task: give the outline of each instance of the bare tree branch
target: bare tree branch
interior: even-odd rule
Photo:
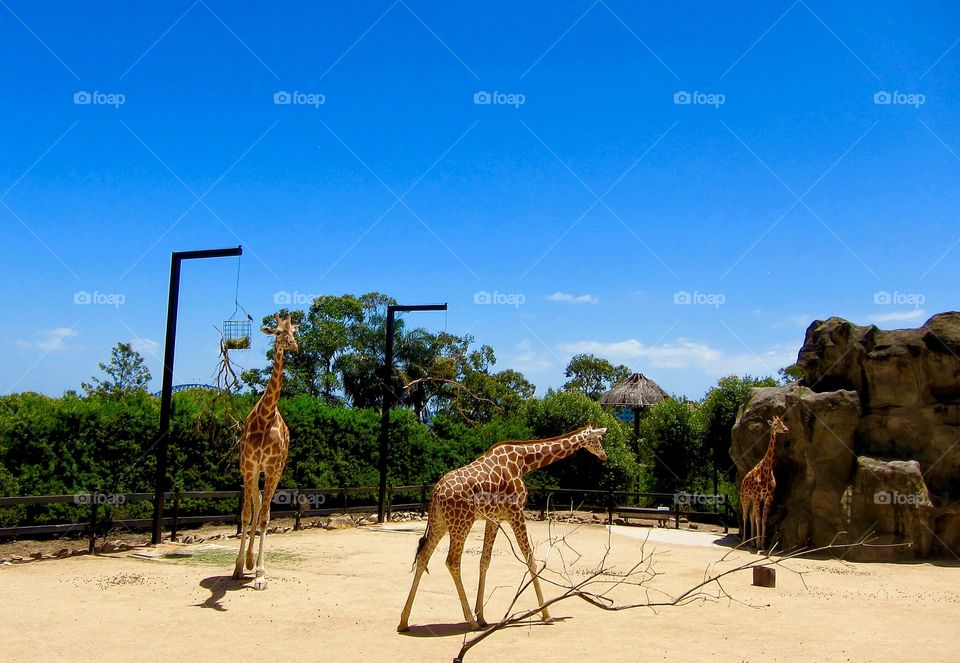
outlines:
[[[746,542],[724,554],[722,558],[705,569],[703,580],[676,596],[648,586],[649,582],[661,574],[654,570],[654,553],[647,554],[645,547],[648,539],[644,539],[640,549],[640,559],[625,572],[615,572],[607,566],[612,547],[612,530],[608,529],[608,542],[599,566],[582,580],[573,582],[562,551],[563,546],[575,550],[566,542],[567,537],[579,528],[561,536],[554,536],[551,519],[548,529],[549,551],[557,549],[563,571],[549,571],[559,576],[563,583],[554,581],[543,575],[547,570],[545,561],[537,571],[540,579],[562,590],[561,594],[531,609],[514,612],[516,603],[533,582],[529,572],[525,573],[501,620],[487,627],[472,637],[464,636],[462,647],[453,661],[461,663],[471,649],[502,629],[524,622],[546,608],[571,598],[577,598],[601,610],[613,612],[643,608],[654,610],[664,607],[684,606],[698,601],[713,602],[723,599],[758,609],[765,606],[755,605],[738,600],[725,589],[722,580],[734,574],[759,567],[780,567],[799,576],[806,587],[803,576],[806,572],[791,568],[787,563],[798,558],[827,554],[844,556],[856,547],[892,547],[906,544],[872,544],[877,539],[869,532],[853,543],[838,544],[837,540],[846,532],[839,532],[829,545],[808,549],[802,549],[774,558],[775,544],[761,557],[720,572],[713,571],[716,564],[725,562],[734,553],[744,551]],[[646,599],[639,602],[619,604],[609,595],[615,588],[629,586],[645,589]],[[509,537],[507,537],[513,555],[526,566],[526,560],[521,558]],[[663,598],[654,600],[649,596],[651,591],[662,594]],[[578,561],[582,556],[575,551]],[[712,585],[716,591],[707,591]]]
[[[405,384],[403,388],[405,392],[422,383],[431,383],[450,384],[456,388],[456,394],[453,404],[458,414],[468,423],[472,426],[477,424],[478,422],[469,417],[460,403],[460,398],[461,392],[464,392],[474,399],[487,403],[497,410],[502,412],[502,407],[490,399],[476,394],[470,390],[460,382],[452,379],[433,376],[427,376],[415,379]]]

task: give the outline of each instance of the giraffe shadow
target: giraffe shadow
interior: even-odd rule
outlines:
[[[735,549],[739,547],[745,548],[748,545],[755,545],[756,543],[755,539],[751,539],[746,542],[741,539],[739,534],[729,533],[713,541],[713,545]]]
[[[196,607],[207,608],[222,612],[227,611],[227,608],[222,605],[221,600],[226,597],[228,591],[243,591],[251,588],[245,584],[248,578],[244,578],[237,580],[230,575],[226,576],[212,576],[204,579],[199,583],[201,587],[210,591],[210,596],[201,603],[193,605]]]
[[[411,625],[408,630],[399,634],[409,637],[428,638],[440,637],[461,636],[472,633],[482,633],[485,629],[473,629],[466,621],[456,623],[445,623],[433,624]],[[534,618],[502,626],[501,628],[510,628],[540,626],[546,627],[552,624],[568,620],[571,617],[553,617],[548,624],[538,618]]]

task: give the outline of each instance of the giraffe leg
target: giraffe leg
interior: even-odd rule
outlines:
[[[450,546],[446,561],[446,565],[453,579],[460,600],[464,618],[468,625],[475,630],[479,626],[470,609],[462,581],[461,572],[461,558],[466,538],[469,532],[469,525],[465,523],[460,523],[450,530]]]
[[[259,517],[260,534],[258,556],[257,555],[254,589],[263,591],[268,585],[265,577],[264,554],[265,535],[270,521],[270,508],[272,499],[280,478],[280,472],[273,472],[266,477],[260,508]],[[251,552],[252,550],[252,539],[251,541]]]
[[[416,570],[413,582],[401,615],[400,623],[397,628],[398,632],[408,631],[408,620],[420,580],[423,573],[427,569],[429,560],[437,545],[446,532],[446,527],[439,519],[435,519],[428,516],[428,523],[424,535],[421,539],[415,561]]]
[[[486,521],[483,548],[480,562],[479,583],[475,610],[477,621],[480,626],[486,626],[487,623],[483,616],[484,602],[485,577],[490,564],[494,542],[499,529],[499,523],[491,519]]]
[[[246,568],[253,570],[255,568],[253,551],[257,535],[262,496],[258,486],[259,480],[253,482],[251,492],[250,490],[251,520],[250,530],[247,539],[246,564]]]
[[[253,493],[256,489],[256,484],[246,480],[244,481],[243,502],[241,520],[241,531],[239,552],[236,561],[233,577],[236,580],[242,579],[245,567],[244,550],[246,546],[247,536],[255,536],[255,528],[252,522],[253,516]]]
[[[523,512],[519,511],[511,514],[510,523],[521,552],[526,560],[539,605],[543,606],[544,600],[540,584],[532,551],[527,533]],[[549,623],[551,618],[546,607],[541,608],[541,614],[543,621]]]
[[[753,517],[752,524],[753,534],[755,541],[755,550],[758,555],[763,544],[761,533],[761,523],[763,519],[763,502],[758,499],[753,506]]]
[[[765,532],[766,528],[766,524],[772,504],[772,497],[767,497],[764,501],[764,506],[762,515],[761,530],[761,543],[766,550],[765,540],[766,542]]]
[[[743,516],[743,530],[741,533],[741,541],[746,544],[749,540],[750,528],[750,518],[752,517],[751,510],[751,501],[741,495],[741,505]]]

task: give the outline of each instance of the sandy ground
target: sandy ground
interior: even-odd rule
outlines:
[[[230,577],[236,540],[197,544],[172,544],[109,555],[81,556],[0,566],[3,661],[128,661],[132,660],[233,661],[244,659],[322,661],[452,661],[466,635],[459,603],[444,564],[445,541],[434,555],[414,605],[409,635],[394,631],[412,578],[410,567],[423,522],[331,531],[317,529],[267,536],[269,588],[262,593]],[[753,587],[749,570],[726,577],[723,587],[736,601],[724,599],[678,607],[606,612],[575,598],[555,605],[550,626],[536,620],[498,632],[467,653],[465,661],[801,661],[956,661],[960,621],[959,563],[855,564],[809,559],[788,562],[799,574],[778,568],[776,589]],[[706,533],[635,527],[528,523],[539,557],[576,583],[599,569],[609,544],[607,583],[652,552],[656,576],[644,587],[618,587],[611,595],[622,603],[674,596],[700,581],[709,565],[718,572],[756,558],[748,552],[730,552],[730,540]],[[507,537],[500,535],[488,577],[487,619],[503,615],[525,569],[513,556]],[[464,553],[464,583],[473,601],[483,527],[476,525]],[[519,608],[535,607],[532,592],[519,599]],[[558,587],[545,587],[547,598],[560,594]],[[564,538],[551,547],[550,536]]]

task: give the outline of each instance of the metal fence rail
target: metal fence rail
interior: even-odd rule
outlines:
[[[531,488],[526,509],[539,511],[544,518],[547,511],[563,508],[605,513],[609,524],[613,523],[615,513],[638,517],[649,516],[661,521],[666,519],[661,514],[668,513],[678,529],[682,518],[712,522],[728,527],[737,523],[737,516],[727,503],[714,499],[714,510],[706,511],[689,508],[714,496],[603,490]],[[101,513],[101,507],[154,500],[154,493],[126,493],[112,494],[94,492],[66,495],[0,497],[0,508],[63,503],[90,507],[87,522],[0,527],[0,539],[43,534],[82,534],[89,538],[89,551],[93,552],[99,535],[110,528],[123,527],[129,529],[149,528],[153,521],[149,518],[114,519]],[[272,501],[271,518],[294,518],[294,530],[301,530],[303,518],[356,513],[377,513],[377,486],[278,489]],[[172,501],[172,511],[162,519],[163,527],[171,532],[171,540],[176,541],[180,526],[208,523],[236,523],[239,532],[243,490],[222,491],[176,491],[162,495],[165,502]],[[421,515],[426,514],[431,485],[392,486],[387,490],[386,517],[387,522],[394,511],[418,511]],[[180,504],[182,499],[237,499],[237,508],[232,514],[180,515]],[[410,501],[411,494],[419,497],[419,501]]]

